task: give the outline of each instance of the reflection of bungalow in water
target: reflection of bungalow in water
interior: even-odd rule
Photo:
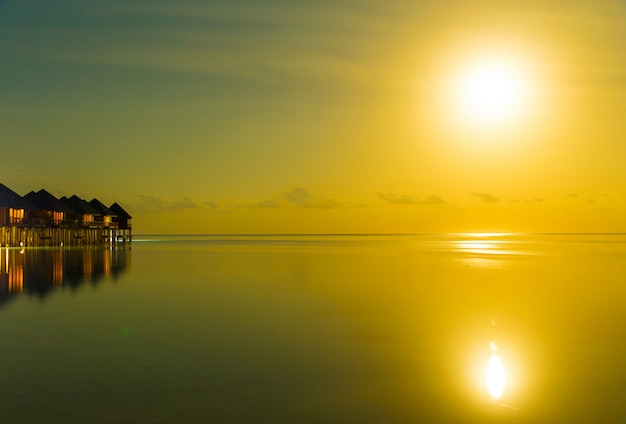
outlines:
[[[130,267],[130,258],[131,250],[124,244],[120,244],[113,248],[104,248],[100,246],[90,246],[72,249],[59,248],[41,249],[12,249],[0,248],[0,308],[6,303],[21,293],[25,293],[43,298],[58,288],[67,287],[73,290],[88,282],[94,285],[108,279],[116,279]]]
[[[75,195],[58,199],[45,190],[33,191],[22,197],[0,183],[0,246],[35,246],[124,242],[131,241],[130,215],[115,202],[110,208],[95,198],[88,202]]]

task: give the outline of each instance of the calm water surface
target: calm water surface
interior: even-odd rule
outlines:
[[[428,236],[288,236],[137,237],[130,249],[67,248],[59,249],[0,249],[0,421],[8,423],[188,423],[626,423],[626,235],[432,235]]]

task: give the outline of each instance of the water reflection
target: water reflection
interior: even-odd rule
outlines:
[[[509,249],[511,242],[500,240],[482,240],[478,241],[472,240],[462,240],[460,241],[455,241],[454,243],[458,252],[473,253],[483,255],[509,255],[517,253]]]
[[[126,247],[112,248],[86,247],[84,248],[41,248],[28,249],[0,248],[0,308],[16,295],[23,292],[43,298],[52,292],[57,287],[68,286],[74,289],[86,281],[96,284],[105,279],[116,278],[130,267],[130,249]]]
[[[490,345],[491,355],[487,366],[485,379],[486,387],[491,397],[495,400],[497,400],[501,398],[503,394],[506,382],[506,375],[497,346],[495,342],[491,342]]]
[[[132,269],[115,289],[85,290],[85,282],[68,303],[67,290],[52,291],[42,306],[20,300],[0,313],[4,325],[0,325],[0,396],[6,400],[0,413],[4,422],[177,422],[220,423],[271,422],[389,424],[422,423],[591,423],[626,422],[626,360],[624,292],[626,253],[626,237],[606,237],[604,244],[592,237],[574,237],[569,241],[548,237],[496,236],[491,246],[517,252],[513,255],[491,255],[462,251],[456,241],[485,243],[490,237],[445,235],[429,237],[364,238],[362,243],[342,236],[312,241],[305,237],[245,242],[233,240],[134,242]],[[70,285],[72,272],[81,281],[116,272],[102,264],[105,252],[65,264],[69,255],[84,255],[82,250],[47,253],[49,265],[27,271],[24,265],[38,252],[13,250],[8,256],[0,249],[2,291],[31,291],[34,272],[46,273],[47,290]]]

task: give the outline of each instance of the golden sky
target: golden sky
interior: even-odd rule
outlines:
[[[21,194],[44,187],[57,196],[74,193],[108,203],[119,201],[134,217],[135,233],[419,233],[464,231],[625,232],[626,220],[626,2],[622,0],[524,1],[286,1],[69,1],[0,1],[0,136],[2,140],[1,182]]]

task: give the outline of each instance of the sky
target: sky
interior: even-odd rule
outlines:
[[[0,181],[21,195],[44,187],[56,196],[75,194],[109,204],[117,200],[133,217],[134,233],[416,233],[455,232],[626,232],[626,0],[477,0],[388,1],[360,0],[176,1],[0,0]]]

